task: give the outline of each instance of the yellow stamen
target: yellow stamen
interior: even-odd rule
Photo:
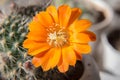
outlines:
[[[62,26],[62,29],[59,24],[53,24],[53,25],[49,27],[48,32],[48,36],[47,41],[49,44],[50,45],[56,47],[61,47],[65,45],[67,42],[68,44],[68,34],[66,30],[65,32],[65,30]]]

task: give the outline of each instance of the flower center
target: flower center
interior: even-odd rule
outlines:
[[[69,36],[67,32],[64,28],[64,27],[61,28],[59,24],[53,24],[53,25],[48,27],[50,28],[46,31],[48,31],[48,36],[47,41],[49,44],[50,45],[56,47],[61,47],[67,44],[68,42],[68,38]]]

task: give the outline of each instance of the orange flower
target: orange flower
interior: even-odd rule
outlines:
[[[87,30],[91,25],[91,23],[89,20],[81,19],[83,20],[78,20],[78,18],[81,14],[81,10],[78,8],[72,8],[72,9],[67,5],[61,5],[58,9],[58,10],[53,6],[49,6],[46,11],[43,11],[38,14],[34,17],[32,22],[29,25],[29,31],[30,31],[27,36],[27,39],[24,41],[23,46],[28,49],[28,54],[32,56],[33,56],[32,62],[35,67],[39,67],[40,66],[42,67],[44,71],[46,71],[53,68],[57,66],[59,71],[61,72],[65,72],[69,69],[69,65],[75,66],[76,60],[81,60],[82,56],[80,55],[88,53],[92,50],[91,49],[88,43],[88,42],[97,40],[96,39],[95,34]]]

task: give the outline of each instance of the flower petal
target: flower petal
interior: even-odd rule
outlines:
[[[50,68],[54,68],[58,63],[60,59],[61,55],[61,49],[59,48],[53,48],[51,49],[46,53],[51,55],[49,57],[47,60],[43,65],[42,63],[43,70],[46,71],[50,69]]]
[[[38,21],[34,21],[33,19],[33,21],[29,23],[29,25],[28,29],[31,31],[35,31],[39,32],[40,29],[41,31],[41,27],[44,31],[45,29]]]
[[[27,39],[23,42],[23,47],[25,48],[29,48],[37,46],[35,45],[39,43],[36,43],[32,40]]]
[[[77,21],[69,27],[70,30],[74,32],[79,32],[84,31],[90,27],[92,23],[88,20],[82,19],[83,20],[79,20]]]
[[[41,56],[37,57],[34,56],[32,60],[32,64],[36,67],[42,66],[40,65],[44,62],[41,62],[45,60],[42,60],[43,56],[45,53],[40,53]]]
[[[66,73],[64,72],[68,71],[69,67],[69,65],[67,61],[65,60],[64,59],[60,65],[58,65],[58,70],[62,73]]]
[[[38,22],[32,21],[29,25],[29,27],[28,27],[30,31],[27,35],[27,39],[28,38],[32,40],[39,41],[46,41],[47,36],[47,32],[45,28]],[[43,33],[44,33],[44,34],[43,35]]]
[[[82,11],[78,8],[73,8],[72,11],[69,21],[69,26],[71,24],[81,15]]]
[[[61,49],[59,48],[53,48],[52,52],[51,53],[49,64],[51,67],[52,68],[54,68],[58,63],[60,59],[61,55]]]
[[[85,31],[80,33],[75,33],[71,34],[70,38],[70,42],[79,43],[87,43],[91,41],[95,41],[96,39],[96,38],[95,34],[89,31]]]
[[[33,56],[47,50],[51,48],[50,47],[47,43],[41,43],[30,40],[26,39],[23,44],[24,47],[27,48],[28,48],[28,54],[32,56]]]
[[[63,58],[64,58],[68,61],[69,65],[73,65],[74,66],[76,62],[76,58],[74,50],[73,51],[72,47],[64,47],[66,48],[62,48],[62,52],[63,56],[62,54]]]
[[[58,12],[59,18],[60,26],[65,27],[69,26],[68,25],[69,20],[71,15],[71,8],[67,5],[63,5],[58,8]]]
[[[30,32],[27,34],[27,38],[34,41],[39,41],[39,42],[47,42],[47,33],[44,33],[43,31],[42,32]],[[43,32],[43,33],[42,33]],[[44,33],[44,34],[43,33]]]
[[[50,6],[47,8],[47,12],[51,15],[55,22],[56,23],[58,23],[58,14],[57,10],[54,6]]]
[[[33,57],[32,62],[35,67],[38,67],[45,63],[47,61],[48,61],[50,54],[47,54],[47,51],[40,53]]]
[[[38,18],[39,22],[42,26],[47,27],[51,26],[54,22],[51,16],[48,12],[42,12],[44,11],[41,12],[35,16]]]
[[[80,54],[85,54],[91,52],[91,47],[87,44],[83,44],[73,43],[74,50],[78,53],[76,54],[82,55]]]
[[[32,48],[28,50],[28,54],[32,56],[36,55],[49,49],[50,49],[50,47],[45,45],[39,45],[38,47]],[[37,49],[38,48],[40,49]],[[35,49],[36,49],[36,50],[35,51]]]
[[[82,60],[82,54],[75,51],[76,55],[76,59],[78,60]]]
[[[76,62],[76,56],[74,50],[73,51],[72,47],[64,47],[62,50],[62,55],[59,65],[58,63],[58,68],[60,72],[66,72],[68,70],[69,66],[70,65],[74,66]]]
[[[54,53],[52,49],[51,49],[45,54],[48,54],[43,57],[46,59],[41,65],[41,66],[43,70],[44,71],[48,71],[51,67],[51,65],[49,63],[51,59],[51,56],[55,55],[50,53]]]

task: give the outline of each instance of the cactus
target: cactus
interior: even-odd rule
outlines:
[[[24,62],[28,60],[27,59],[26,50],[21,46],[23,41],[24,40],[26,35],[28,31],[27,26],[28,23],[32,18],[35,14],[35,13],[40,11],[41,9],[41,7],[36,6],[32,6],[30,7],[24,8],[20,8],[16,11],[13,11],[11,15],[6,19],[2,25],[0,25],[0,69],[1,75],[5,75],[3,77],[7,78],[7,80],[22,80],[20,79],[26,80],[25,78],[26,72],[23,66]]]
[[[27,55],[27,50],[22,47],[22,44],[24,40],[26,35],[29,31],[28,30],[28,24],[32,19],[35,14],[42,10],[43,10],[43,8],[36,6],[30,6],[32,7],[23,8],[23,7],[18,9],[18,8],[9,16],[8,17],[0,27],[0,80],[78,80],[82,74],[84,69],[83,70],[83,65],[80,61],[76,64],[75,68],[71,67],[70,66],[70,70],[65,73],[61,73],[55,68],[44,73],[41,67],[37,68],[33,68],[35,67],[31,64],[31,57]]]

